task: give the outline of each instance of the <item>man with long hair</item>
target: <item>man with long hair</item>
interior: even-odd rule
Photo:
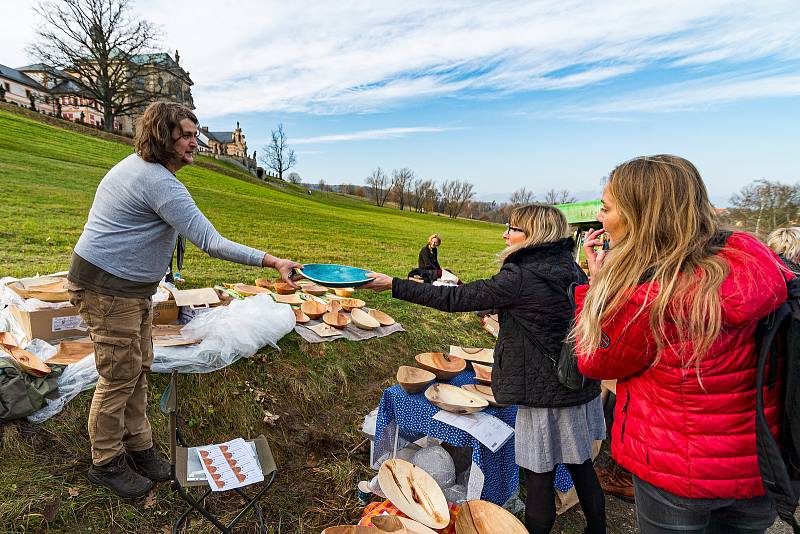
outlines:
[[[297,264],[223,238],[197,207],[187,189],[175,176],[178,170],[193,162],[197,144],[197,117],[188,109],[176,103],[153,103],[146,109],[137,128],[135,151],[112,168],[100,182],[84,229],[74,249],[69,275],[71,302],[78,307],[94,344],[96,364],[99,376],[88,417],[88,429],[91,442],[92,463],[88,476],[91,482],[107,487],[120,497],[133,498],[145,495],[156,481],[169,480],[171,466],[156,452],[147,415],[147,377],[153,357],[151,333],[152,296],[168,268],[178,232],[211,256],[241,264],[274,268],[286,282]]]

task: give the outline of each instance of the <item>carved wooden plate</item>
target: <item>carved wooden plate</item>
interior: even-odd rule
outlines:
[[[51,372],[51,368],[46,365],[42,360],[35,355],[19,347],[5,344],[0,344],[0,354],[5,354],[9,356],[16,362],[20,369],[28,374],[39,377],[43,377]]]
[[[266,288],[262,287],[245,284],[235,284],[229,289],[232,289],[241,295],[246,297],[251,296],[262,293],[270,294],[270,290]]]
[[[375,318],[379,322],[381,326],[390,326],[395,324],[395,320],[387,314],[381,311],[376,309],[369,310],[369,315]]]
[[[466,384],[460,387],[471,393],[481,397],[488,401],[490,406],[501,407],[508,406],[501,404],[497,403],[493,395],[493,392],[490,385],[476,384]]]
[[[323,319],[324,323],[335,328],[342,329],[346,328],[351,322],[350,318],[339,312],[328,312],[323,315]]]
[[[440,529],[446,527],[450,521],[450,514],[444,494],[437,483],[427,472],[411,463],[400,459],[386,460],[379,469],[378,479],[381,490],[394,505],[407,516],[433,529]]]

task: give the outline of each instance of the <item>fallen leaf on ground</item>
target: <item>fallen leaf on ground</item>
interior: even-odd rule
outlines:
[[[150,491],[145,499],[144,504],[144,509],[150,509],[156,506],[156,500],[155,489]]]
[[[69,489],[68,487],[68,493],[70,497],[77,497],[79,494],[80,493],[78,489],[74,487],[70,487]]]
[[[271,412],[265,411],[264,412],[264,417],[263,421],[271,425],[274,425],[280,417],[280,415],[272,414]]]

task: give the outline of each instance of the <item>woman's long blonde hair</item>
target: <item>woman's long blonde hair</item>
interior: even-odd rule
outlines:
[[[728,272],[728,265],[709,244],[719,229],[716,214],[709,200],[705,186],[694,164],[671,154],[637,158],[619,165],[611,174],[607,185],[626,230],[625,235],[616,241],[601,269],[594,276],[575,329],[579,351],[590,354],[601,344],[603,322],[614,315],[630,297],[631,290],[643,282],[648,284],[647,296],[637,315],[650,303],[649,325],[656,341],[654,366],[665,346],[691,347],[690,353],[681,354],[685,366],[695,365],[698,371],[701,360],[719,334],[721,327],[721,309],[719,288]],[[665,331],[668,319],[676,326],[678,339],[668,339]]]
[[[800,259],[800,228],[796,227],[790,227],[786,228],[779,228],[770,233],[767,239],[767,244],[775,253],[780,254],[792,262],[798,262]]]
[[[521,243],[507,247],[499,255],[502,261],[519,249],[543,243],[556,241],[565,237],[569,234],[569,228],[566,218],[561,210],[550,205],[536,204],[517,206],[511,213],[509,220],[509,225],[522,229],[525,233],[526,239]]]

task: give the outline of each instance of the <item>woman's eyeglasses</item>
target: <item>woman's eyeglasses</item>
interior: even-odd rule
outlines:
[[[506,227],[505,233],[509,233],[513,231],[515,232],[519,232],[524,233],[524,230],[520,228],[512,226],[511,225],[510,223],[505,223],[505,229]]]

